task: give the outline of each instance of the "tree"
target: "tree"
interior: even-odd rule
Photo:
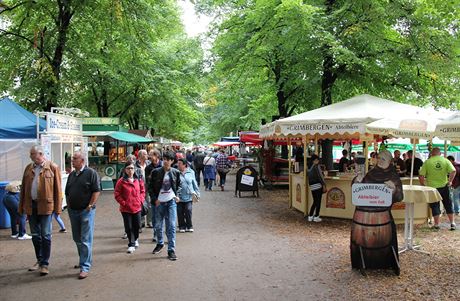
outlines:
[[[74,15],[84,9],[86,4],[85,0],[77,1],[68,0],[46,1],[23,1],[16,4],[5,2],[6,8],[0,12],[0,16],[11,24],[7,29],[0,29],[0,37],[1,41],[0,48],[3,57],[9,60],[11,64],[3,64],[0,68],[0,76],[11,82],[16,81],[22,90],[32,90],[36,95],[33,107],[48,111],[51,107],[58,106],[59,95],[61,88],[60,84],[65,52]],[[5,79],[5,83],[1,88],[6,89],[10,84]]]
[[[238,99],[266,99],[265,95],[276,103],[278,115],[282,117],[320,106],[324,106],[357,94],[368,93],[401,101],[424,105],[429,103],[435,106],[457,106],[459,98],[458,57],[458,24],[459,10],[454,2],[421,0],[403,1],[326,0],[322,1],[273,0],[235,1],[228,2],[206,0],[198,2],[203,11],[216,13],[220,21],[215,25],[214,64],[213,73],[217,82],[226,82],[216,93],[215,98],[231,104],[238,103]],[[253,78],[259,78],[260,85],[254,85]],[[261,113],[249,110],[249,114],[256,116]],[[245,95],[234,92],[234,86],[239,86],[238,91]],[[271,110],[267,110],[266,119],[270,118]]]
[[[53,106],[72,106],[82,108],[99,117],[120,117],[121,122],[131,128],[153,128],[157,134],[164,134],[172,138],[185,139],[200,119],[197,107],[201,93],[200,78],[203,54],[199,42],[186,37],[180,20],[178,7],[175,0],[158,1],[148,0],[135,1],[129,0],[111,0],[79,1],[80,7],[71,1],[57,0],[56,2],[44,1],[25,1],[15,6],[10,4],[1,16],[10,23],[0,37],[0,50],[6,63],[0,66],[0,75],[11,80],[1,82],[0,91],[8,91],[11,95],[16,96],[30,109],[46,110]],[[50,25],[56,20],[55,11],[60,12],[56,7],[60,5],[71,5],[71,23],[68,28],[58,78],[47,61],[47,50],[58,39],[50,33]],[[43,35],[35,28],[48,28]],[[45,56],[42,60],[39,55],[42,48]],[[18,43],[10,43],[13,38]],[[36,49],[32,43],[37,43]]]

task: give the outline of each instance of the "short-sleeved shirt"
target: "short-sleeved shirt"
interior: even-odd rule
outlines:
[[[448,175],[453,171],[455,171],[455,169],[451,162],[447,159],[441,156],[433,156],[424,162],[419,172],[419,175],[426,177],[427,185],[434,188],[441,188],[447,185],[448,181]]]
[[[170,173],[168,172],[166,172],[164,176],[163,181],[158,198],[159,201],[162,202],[167,202],[174,198],[176,196],[172,188],[171,184]]]

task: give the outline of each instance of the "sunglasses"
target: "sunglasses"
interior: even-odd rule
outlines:
[[[124,169],[132,170],[135,168],[133,167],[127,167]]]

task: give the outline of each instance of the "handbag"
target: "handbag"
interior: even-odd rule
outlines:
[[[142,204],[141,212],[141,216],[144,216],[148,214],[150,208],[149,207],[149,202],[145,201],[143,201]]]
[[[199,198],[198,198],[197,194],[193,193],[192,194],[192,202],[194,203],[199,202]]]

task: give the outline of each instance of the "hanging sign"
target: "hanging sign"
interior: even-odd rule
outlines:
[[[385,184],[359,183],[352,184],[352,203],[356,206],[371,206],[388,207],[392,205],[392,189],[388,188]]]
[[[82,135],[82,123],[81,118],[78,118],[59,114],[51,113],[46,113],[47,127],[47,134],[63,134],[78,135]]]

